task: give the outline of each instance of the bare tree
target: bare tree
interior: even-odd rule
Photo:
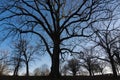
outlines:
[[[2,41],[6,39],[7,37],[12,36],[14,36],[15,39],[16,34],[21,34],[32,33],[34,37],[35,36],[39,37],[43,42],[46,48],[48,54],[50,55],[52,64],[51,69],[51,73],[50,75],[58,78],[60,76],[59,71],[59,56],[62,50],[64,50],[61,45],[67,41],[72,38],[79,37],[87,37],[91,35],[92,35],[89,28],[90,24],[94,23],[94,22],[103,20],[108,19],[110,15],[109,14],[112,10],[111,11],[112,8],[108,6],[108,5],[112,6],[114,1],[114,0],[69,0],[32,0],[28,1],[24,0],[2,0],[0,3],[1,4],[0,9],[0,13],[1,29],[3,29],[5,36],[1,36]],[[90,31],[90,34],[87,33],[89,33]]]
[[[90,49],[84,48],[84,49],[81,53],[83,54],[81,55],[80,53],[79,58],[82,62],[81,63],[84,68],[88,70],[90,76],[93,76],[94,75],[94,71],[98,69],[97,67],[99,66],[97,59],[98,60],[97,58],[100,56],[96,53],[95,54],[94,48],[91,47]]]
[[[96,25],[101,26],[101,28],[97,28],[93,27],[93,29],[95,32],[95,33],[94,37],[91,38],[93,42],[94,41],[98,46],[102,47],[105,52],[105,53],[107,56],[109,60],[108,61],[111,65],[113,73],[114,76],[118,76],[117,75],[114,59],[114,54],[113,49],[114,51],[114,44],[115,46],[116,42],[120,41],[118,39],[119,36],[120,38],[119,34],[119,30],[120,30],[118,26],[116,24],[117,20],[112,20],[115,19],[111,17],[111,19],[105,22],[103,22]]]
[[[8,57],[9,53],[7,50],[0,50],[0,76],[7,75],[9,75],[9,71],[10,72],[8,60],[9,56]]]
[[[97,68],[96,72],[102,74],[103,76],[104,72],[105,67],[106,69],[107,63],[108,62],[102,61],[98,61],[98,65],[97,63],[98,66],[95,68]]]
[[[13,49],[10,59],[11,63],[11,65],[12,65],[14,69],[13,70],[13,74],[14,76],[18,76],[19,71],[22,67],[23,65],[22,61],[23,63],[22,54],[21,48],[22,50],[21,45],[21,44],[16,42],[15,44],[14,42],[14,46],[13,44],[11,48]]]
[[[7,75],[9,75],[10,71],[9,67],[8,63],[7,65],[5,61],[3,64],[3,61],[0,65],[0,76]],[[1,61],[0,60],[0,62],[1,62]]]
[[[14,60],[16,60],[17,63],[16,68],[19,69],[17,68],[21,65],[22,66],[21,62],[25,63],[26,67],[26,76],[29,76],[29,66],[30,62],[34,60],[35,58],[35,53],[38,52],[38,47],[34,47],[30,45],[28,41],[24,39],[23,39],[19,40],[19,41],[15,43],[14,47],[15,47],[16,50],[17,48],[17,53],[13,55],[15,55]],[[17,55],[16,56],[16,54],[17,54]]]
[[[106,65],[106,63],[101,61],[96,60],[96,62],[95,62],[90,66],[92,66],[92,70],[93,76],[96,72],[96,74],[103,75],[104,74],[103,70],[105,69]]]
[[[24,60],[26,67],[26,76],[29,76],[29,66],[30,62],[34,60],[36,58],[34,57],[35,53],[39,50],[38,49],[37,47],[34,47],[28,44],[30,43],[26,40],[22,40],[21,39],[20,44],[23,44],[20,46],[20,50],[22,47],[22,56],[24,56]]]
[[[69,70],[73,73],[73,76],[75,76],[77,72],[77,70],[78,72],[80,67],[79,60],[72,58],[74,59],[71,59],[69,60],[67,65]]]
[[[22,64],[23,59],[21,57],[21,53],[19,54],[13,54],[15,55],[11,57],[11,63],[14,68],[13,74],[14,76],[18,76],[19,71],[23,65]]]

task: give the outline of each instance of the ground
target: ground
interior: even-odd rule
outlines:
[[[96,76],[92,77],[86,76],[75,76],[77,77],[68,76],[60,77],[59,79],[55,79],[50,77],[44,77],[32,76],[28,77],[22,76],[17,77],[16,75],[16,77],[12,76],[2,76],[1,75],[0,80],[120,80],[120,76],[116,77],[110,76]]]

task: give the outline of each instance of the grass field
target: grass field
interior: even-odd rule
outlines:
[[[55,78],[49,77],[42,77],[32,76],[28,77],[22,76],[17,77],[13,76],[2,76],[1,75],[0,80],[120,80],[120,75],[119,77],[107,76],[96,76],[92,77],[86,76],[78,76],[74,77],[70,76],[66,76],[54,79]]]

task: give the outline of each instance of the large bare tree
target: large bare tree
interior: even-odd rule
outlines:
[[[61,50],[65,50],[62,47],[64,43],[68,43],[68,40],[72,39],[76,37],[87,37],[91,35],[92,35],[92,33],[89,27],[91,23],[95,23],[93,22],[104,20],[109,18],[110,14],[112,8],[110,6],[114,4],[115,1],[114,0],[110,1],[112,0],[2,0],[0,3],[0,14],[1,28],[3,32],[1,33],[6,35],[2,36],[1,35],[1,39],[5,40],[6,38],[10,36],[14,36],[14,38],[16,38],[15,35],[21,33],[19,34],[24,34],[28,33],[28,35],[36,36],[43,41],[44,44],[47,52],[50,55],[52,64],[51,68],[51,72],[50,75],[55,77],[59,77],[60,73],[59,72],[59,61]]]

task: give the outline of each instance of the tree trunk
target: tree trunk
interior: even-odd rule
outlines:
[[[88,63],[88,66],[89,76],[92,76],[92,71],[90,63]]]
[[[73,76],[76,76],[76,71],[73,71]]]
[[[27,60],[26,65],[26,76],[29,76],[29,65]]]
[[[18,76],[18,73],[20,65],[20,59],[19,59],[16,66],[15,67],[13,75],[16,76]]]
[[[13,74],[14,76],[18,76],[18,66],[17,68],[16,66]]]
[[[92,72],[90,68],[88,71],[89,71],[89,75],[92,76]]]
[[[51,71],[50,76],[51,76],[55,78],[58,78],[60,76],[59,69],[59,61],[57,57],[58,57],[58,55],[54,55],[52,58],[52,60]]]
[[[25,50],[23,55],[25,59],[26,69],[26,76],[29,76],[29,63],[28,65],[29,62],[26,51]]]
[[[112,68],[113,76],[117,76],[116,68],[115,65],[114,60],[109,49],[107,49],[108,55],[109,55],[110,63]]]
[[[51,71],[50,76],[54,77],[55,78],[59,78],[60,77],[59,68],[59,62],[61,61],[59,61],[60,47],[60,40],[58,39],[61,39],[57,36],[56,38],[55,36],[54,44],[53,53],[51,57],[52,64],[51,67]]]
[[[109,59],[110,57],[110,63],[112,68],[113,76],[117,76],[117,74],[114,61],[112,57],[110,55]]]
[[[94,73],[92,69],[92,76],[94,76]]]

